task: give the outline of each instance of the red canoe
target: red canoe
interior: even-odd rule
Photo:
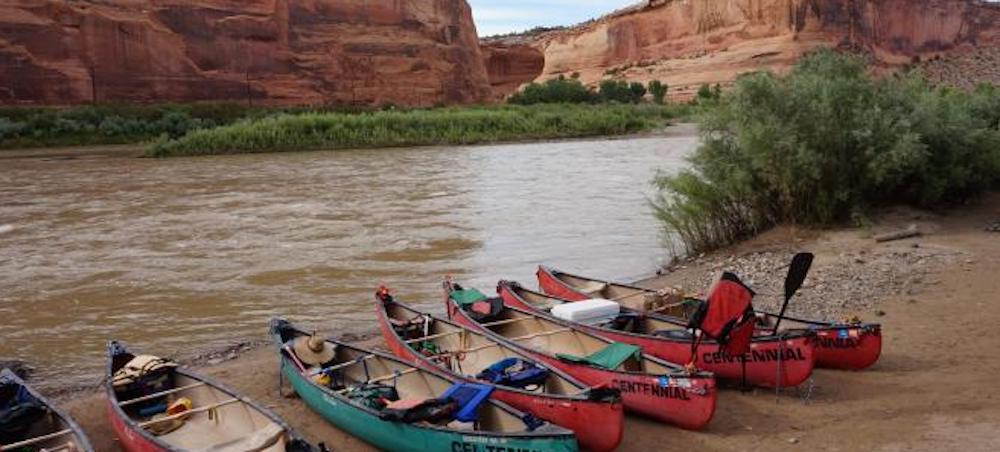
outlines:
[[[715,410],[717,393],[714,377],[708,372],[689,372],[680,366],[646,355],[632,356],[610,368],[568,357],[593,357],[611,349],[615,342],[579,329],[572,324],[543,314],[505,306],[497,299],[496,312],[482,324],[473,319],[451,296],[453,286],[446,282],[446,300],[449,317],[456,322],[484,332],[493,340],[527,354],[537,361],[561,370],[593,387],[608,385],[621,391],[625,408],[661,422],[673,424],[688,429],[701,429],[712,419]]]
[[[511,357],[532,361],[527,355],[503,344],[493,341],[480,332],[423,313],[391,299],[382,300],[376,297],[376,309],[380,327],[386,342],[395,355],[423,367],[445,372],[453,378],[480,384],[484,382],[469,376],[478,374],[500,360]],[[493,397],[546,420],[574,431],[580,446],[592,451],[608,451],[616,449],[623,438],[624,413],[620,392],[611,389],[591,391],[586,385],[560,370],[536,363],[548,372],[545,382],[536,391],[496,384]],[[430,342],[438,353],[428,356],[414,348]]]
[[[187,450],[255,450],[294,452],[309,452],[315,449],[299,437],[285,422],[265,408],[207,378],[196,374],[165,361],[150,357],[139,368],[131,361],[138,356],[131,354],[123,344],[113,341],[108,344],[108,363],[105,381],[109,419],[123,449],[130,452],[159,452]],[[193,406],[187,410],[171,415],[164,413],[150,419],[146,410],[162,412],[168,403],[182,398],[189,400]],[[150,430],[166,423],[179,424],[171,427],[165,426],[158,436]],[[127,375],[118,374],[119,370],[127,367],[134,371]]]
[[[814,342],[816,367],[851,370],[860,370],[871,366],[879,359],[882,346],[881,328],[879,324],[861,323],[848,324],[807,320],[784,316],[783,322],[788,321],[802,327],[782,329],[782,332],[812,332],[818,337]],[[537,275],[539,286],[545,293],[571,301],[578,301],[597,297],[602,298],[620,298],[642,293],[655,293],[655,291],[634,286],[579,276],[540,266]],[[779,318],[777,314],[757,311],[764,316],[764,324],[758,331],[767,331],[766,324]],[[667,314],[684,318],[689,312],[684,308],[673,311],[666,311]]]
[[[759,336],[752,339],[751,350],[746,356],[746,382],[757,386],[770,387],[783,387],[796,386],[807,380],[812,373],[814,358],[810,335],[802,332],[788,332],[781,336]],[[574,323],[581,329],[616,341],[641,346],[644,352],[673,363],[687,363],[691,357],[691,338],[683,320],[663,315],[633,311],[623,307],[623,313],[633,318],[628,322],[629,332],[605,326]],[[743,366],[740,360],[720,352],[718,342],[703,340],[698,349],[697,367],[713,372],[718,379],[743,380]],[[526,289],[514,282],[501,281],[496,289],[506,305],[528,310],[544,312],[553,306],[570,301]]]

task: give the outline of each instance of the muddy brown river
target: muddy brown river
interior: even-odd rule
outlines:
[[[445,274],[488,292],[499,278],[515,279],[534,286],[534,267],[541,263],[623,279],[650,274],[668,253],[647,203],[654,171],[679,169],[697,140],[689,134],[637,138],[463,147],[443,147],[207,157],[160,160],[102,156],[0,159],[0,358],[22,358],[37,368],[36,379],[45,386],[95,383],[100,379],[105,341],[116,337],[155,355],[184,356],[265,335],[268,318],[279,315],[330,332],[366,332],[375,327],[371,296],[380,283],[390,286],[399,298],[436,313],[444,312],[438,285]]]

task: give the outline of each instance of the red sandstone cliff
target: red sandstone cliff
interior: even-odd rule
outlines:
[[[490,90],[469,6],[461,0],[0,0],[0,104],[67,104],[97,101],[157,102],[168,101],[248,101],[277,104],[389,103],[415,105],[482,102],[490,99]]]
[[[1000,7],[976,0],[652,0],[647,4],[569,29],[549,32],[537,36],[515,38],[517,45],[529,45],[544,54],[544,68],[537,78],[545,79],[578,71],[585,83],[595,83],[603,77],[612,76],[641,81],[659,79],[671,85],[671,95],[684,97],[704,83],[729,83],[740,73],[760,69],[785,70],[806,51],[821,46],[848,47],[869,52],[877,62],[892,67],[920,59],[926,60],[944,53],[960,53],[976,47],[995,44],[1000,33]],[[501,88],[531,81],[526,71],[521,79],[513,81],[508,74]],[[495,52],[508,46],[504,39],[486,44]],[[517,67],[521,62],[509,61],[507,65]],[[491,66],[490,79],[497,78]]]

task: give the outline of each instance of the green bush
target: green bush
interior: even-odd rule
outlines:
[[[542,83],[530,83],[520,91],[514,94],[508,99],[509,103],[521,105],[530,105],[546,103],[589,103],[595,100],[594,94],[575,77],[568,79],[561,76]]]
[[[787,77],[761,72],[740,77],[729,94],[716,96],[717,91],[710,89],[700,116],[702,144],[692,158],[693,169],[673,175],[662,174],[655,179],[659,190],[653,206],[667,231],[678,235],[690,251],[701,251],[732,243],[780,222],[824,225],[864,217],[870,207],[894,203],[930,206],[967,199],[995,185],[1000,178],[1000,91],[990,86],[970,92],[932,86],[914,74],[877,80],[870,77],[862,59],[825,50],[804,57]]]
[[[633,103],[638,103],[645,94],[645,88],[639,83],[631,83],[621,80],[605,79],[600,82],[598,94],[601,101],[606,102]]]
[[[651,80],[647,86],[648,90],[652,96],[654,103],[659,104],[663,104],[666,95],[668,91],[668,86],[660,81],[658,80]]]
[[[646,94],[647,90],[645,86],[638,82],[633,82],[629,84],[629,90],[632,94],[633,102],[638,102],[642,100]]]
[[[663,124],[664,119],[674,116],[674,110],[663,106],[548,104],[546,105],[458,108],[403,111],[382,111],[359,114],[317,113],[286,114],[239,122],[231,125],[209,129],[197,129],[178,139],[162,139],[148,148],[147,155],[158,156],[240,153],[445,144],[466,144],[515,140],[614,135],[637,132]]]

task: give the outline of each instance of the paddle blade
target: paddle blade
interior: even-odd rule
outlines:
[[[802,285],[809,271],[814,258],[813,253],[797,253],[794,257],[789,267],[789,270],[785,282],[785,299],[789,301]]]

